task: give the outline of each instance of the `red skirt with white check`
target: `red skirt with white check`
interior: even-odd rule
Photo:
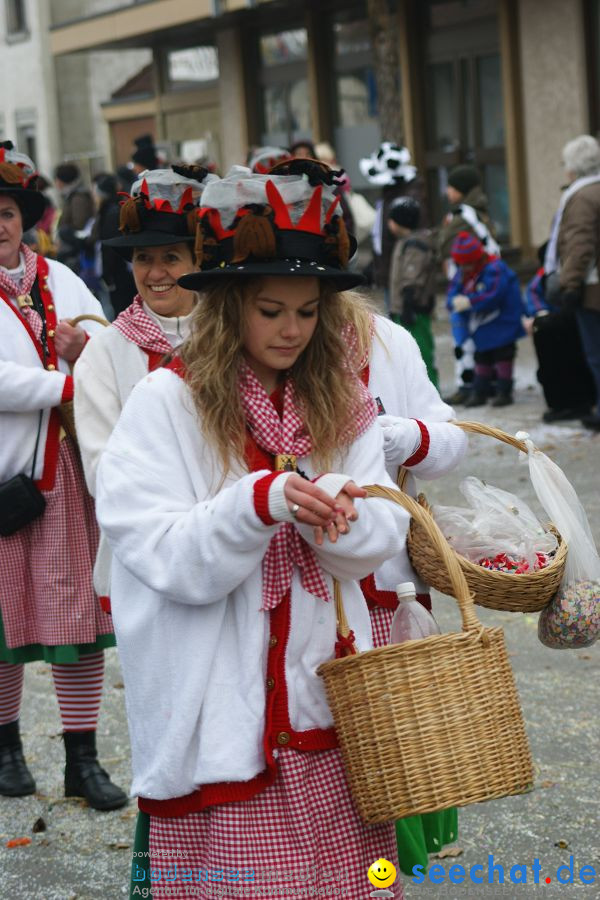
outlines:
[[[61,440],[54,489],[43,492],[46,502],[44,514],[10,537],[0,537],[0,605],[6,645],[11,649],[33,644],[54,645],[93,643],[99,634],[111,634],[113,630],[110,616],[101,610],[93,588],[92,575],[99,535],[94,512],[94,503],[86,488],[79,458],[70,437]]]
[[[349,792],[339,749],[303,753],[287,747],[279,751],[277,779],[271,786],[248,801],[223,804],[178,818],[150,817],[149,847],[153,897],[185,898],[191,895],[206,900],[217,897],[285,897],[338,896],[353,900],[368,896],[372,889],[366,871],[375,860],[383,858],[398,866],[394,824],[367,826],[360,819]],[[395,900],[401,900],[403,894],[400,881],[392,885]]]

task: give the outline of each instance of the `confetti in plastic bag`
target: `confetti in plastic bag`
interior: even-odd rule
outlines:
[[[538,622],[538,637],[545,646],[555,649],[574,649],[590,646],[600,637],[600,561],[585,511],[574,489],[560,468],[534,446],[526,433],[518,433],[517,438],[524,441],[527,447],[530,476],[539,501],[567,544],[568,550],[564,577],[558,592],[541,613]]]

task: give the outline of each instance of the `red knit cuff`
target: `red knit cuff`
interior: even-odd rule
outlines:
[[[65,383],[61,397],[61,403],[72,401],[74,397],[74,380],[72,375],[67,375],[65,379]]]
[[[276,520],[271,517],[269,510],[269,490],[274,480],[282,474],[281,472],[274,472],[257,480],[254,484],[253,495],[255,510],[257,514],[263,523],[268,526],[276,524]]]
[[[98,598],[99,604],[103,612],[110,614],[112,613],[111,606],[111,601],[109,596],[99,596]]]
[[[423,422],[415,419],[421,433],[421,442],[416,452],[402,464],[405,467],[409,467],[414,466],[423,461],[426,457],[428,453],[430,445],[430,436],[427,428]]]

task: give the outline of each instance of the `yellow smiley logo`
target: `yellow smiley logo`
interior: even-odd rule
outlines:
[[[386,859],[380,858],[373,863],[370,867],[367,874],[370,882],[374,887],[385,888],[393,884],[397,876],[396,870],[393,864]]]

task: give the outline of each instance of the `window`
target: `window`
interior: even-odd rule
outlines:
[[[21,122],[17,118],[16,127],[16,143],[17,149],[27,155],[36,163],[37,161],[37,151],[36,132],[35,125],[30,121]]]
[[[25,0],[5,0],[6,16],[6,22],[7,36],[20,35],[27,33],[27,25],[25,9]]]
[[[287,146],[296,139],[311,138],[311,113],[307,72],[308,41],[306,28],[297,28],[274,33],[270,32],[260,35],[259,46],[261,69],[263,124],[262,141],[266,144]]]
[[[198,46],[179,50],[167,51],[166,58],[167,77],[171,86],[176,88],[194,86],[205,83],[216,81],[219,76],[219,63],[217,49],[212,46]]]

